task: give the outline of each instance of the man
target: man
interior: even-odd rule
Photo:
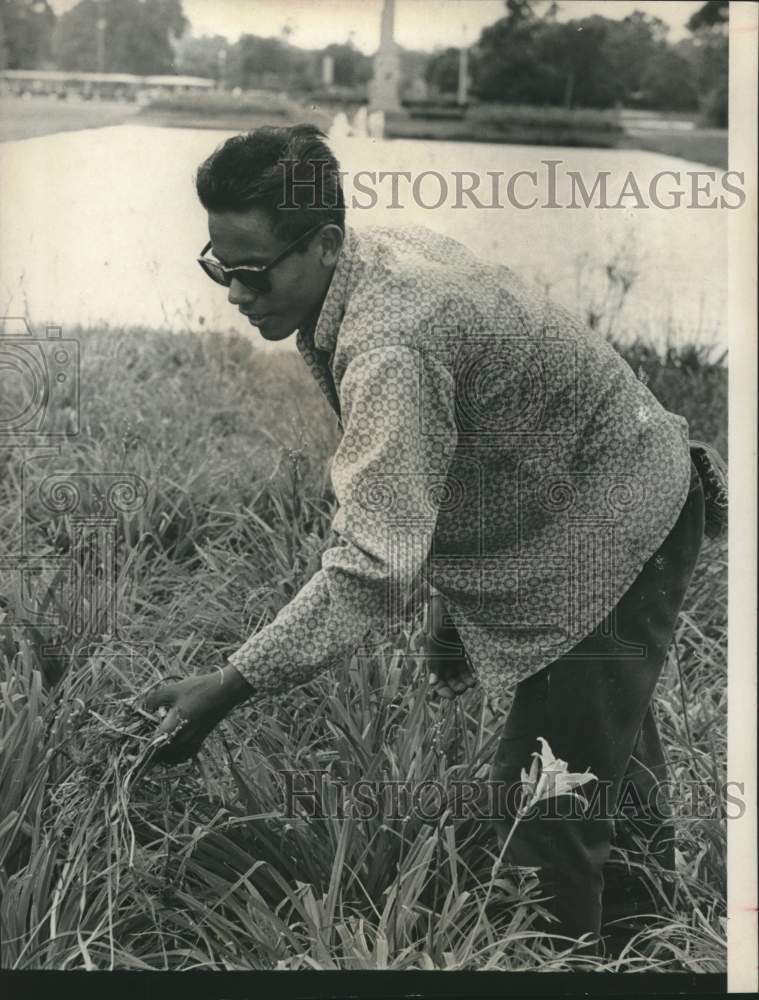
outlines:
[[[701,543],[704,521],[703,491],[690,459],[687,423],[664,410],[607,342],[524,286],[508,268],[480,260],[457,242],[417,226],[357,231],[346,225],[338,165],[316,128],[264,128],[230,139],[199,168],[196,191],[208,214],[210,240],[199,262],[267,341],[291,337],[342,422],[343,435],[330,467],[338,507],[321,568],[271,623],[252,636],[220,671],[164,686],[149,702],[169,709],[160,729],[176,733],[162,760],[186,760],[223,716],[245,700],[286,691],[354,652],[369,632],[388,628],[422,582],[430,595],[432,684],[444,698],[461,694],[478,678],[486,692],[514,696],[493,769],[493,781],[512,792],[542,736],[573,771],[591,770],[612,808],[625,786],[647,802],[635,831],[666,867],[673,868],[673,837],[650,793],[667,773],[650,703]],[[539,868],[555,921],[547,929],[574,937],[600,934],[605,867],[611,852],[612,822],[604,811],[573,818],[547,815],[556,803],[518,825],[506,860]],[[652,908],[651,901],[618,885],[604,902],[606,919]],[[496,814],[501,837],[512,826],[512,805]]]

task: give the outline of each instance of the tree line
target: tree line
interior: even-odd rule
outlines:
[[[0,0],[0,69],[52,69],[121,72],[144,74],[174,72],[173,44],[190,26],[184,15],[181,0],[81,0],[58,18],[47,0]]]
[[[597,15],[560,22],[557,4],[526,0],[505,0],[505,15],[484,29],[469,54],[470,94],[474,99],[519,104],[597,108],[619,106],[688,111],[700,110],[707,123],[722,127],[727,125],[728,0],[709,0],[694,11],[688,24],[689,37],[672,44],[663,20],[637,11],[620,20]],[[372,60],[349,41],[310,51],[291,44],[287,28],[280,37],[267,38],[246,34],[233,44],[221,36],[192,37],[180,0],[81,0],[58,18],[47,0],[0,0],[0,68],[51,68],[139,73],[180,73],[215,78],[229,87],[249,88],[275,85],[283,89],[310,90],[321,87],[323,56],[331,56],[333,85],[359,92],[372,77]],[[433,54],[401,49],[403,84],[424,78],[435,96],[451,99],[458,89],[459,49],[450,48]]]
[[[479,99],[519,104],[598,108],[618,106],[687,111],[700,110],[711,125],[727,126],[728,80],[728,0],[710,0],[695,10],[688,23],[689,37],[672,44],[668,39],[668,27],[660,18],[636,11],[621,20],[595,15],[559,22],[556,2],[539,12],[534,0],[505,0],[506,15],[484,29],[470,54],[471,93]],[[427,80],[442,93],[455,93],[458,85],[459,52],[452,48],[432,56],[427,67]]]

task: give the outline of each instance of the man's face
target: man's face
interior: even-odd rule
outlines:
[[[320,230],[308,243],[306,249],[298,248],[266,274],[271,288],[266,292],[253,291],[234,278],[229,288],[228,301],[239,309],[259,331],[266,340],[279,341],[315,321],[329,285],[341,244],[340,228],[333,225]],[[208,212],[209,232],[214,256],[227,268],[242,265],[266,265],[283,251],[291,241],[277,238],[265,212],[258,207],[239,212]]]

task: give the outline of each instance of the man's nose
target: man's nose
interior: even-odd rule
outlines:
[[[235,306],[243,305],[250,306],[256,301],[257,293],[249,289],[236,278],[232,278],[231,283],[229,287],[228,298],[229,303]]]

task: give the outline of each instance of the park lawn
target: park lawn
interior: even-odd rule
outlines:
[[[0,142],[19,140],[63,132],[111,126],[124,123],[138,112],[137,105],[114,101],[84,101],[76,99],[60,100],[54,97],[36,97],[20,98],[5,96],[0,98]]]
[[[697,127],[690,131],[672,130],[636,130],[634,134],[627,134],[620,142],[621,147],[656,152],[724,170],[728,170],[728,129],[706,129]]]

